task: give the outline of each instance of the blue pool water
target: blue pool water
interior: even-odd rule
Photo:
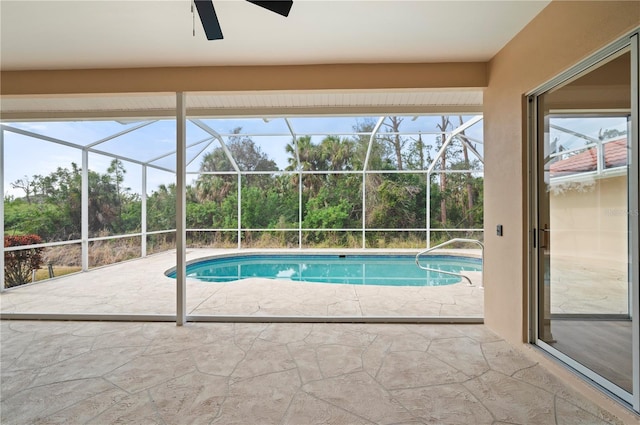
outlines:
[[[460,277],[422,270],[415,263],[415,256],[405,255],[308,255],[248,255],[214,258],[192,263],[187,266],[187,277],[209,282],[228,282],[253,277],[324,283],[336,283],[366,285],[410,286],[439,286],[460,282]],[[421,258],[421,264],[426,267],[453,272],[468,271],[481,271],[481,259],[466,257],[433,255]],[[175,271],[166,275],[175,278]]]

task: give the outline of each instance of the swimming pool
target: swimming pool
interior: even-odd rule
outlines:
[[[229,282],[249,278],[263,278],[333,284],[377,285],[398,286],[442,286],[460,282],[461,278],[430,271],[421,270],[415,263],[415,255],[319,255],[315,254],[293,255],[250,255],[227,256],[198,260],[187,265],[187,277],[208,282]],[[477,258],[454,256],[433,255],[421,258],[421,264],[427,267],[451,272],[472,271],[482,271],[481,259]],[[175,278],[175,271],[170,271],[166,275]]]

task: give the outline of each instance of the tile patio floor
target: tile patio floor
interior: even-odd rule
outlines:
[[[569,389],[539,365],[480,325],[287,324],[191,323],[182,328],[170,323],[86,322],[36,322],[3,320],[0,331],[0,423],[5,424],[157,424],[433,424],[606,424],[623,422]],[[313,284],[255,279],[226,284],[187,281],[189,315],[246,315],[413,316],[483,316],[483,296],[479,273],[471,275],[475,287],[461,283],[443,287],[405,288]],[[92,313],[175,314],[175,281],[166,277],[163,272],[175,264],[175,252],[169,252],[9,291],[0,295],[1,313]],[[188,260],[216,254],[221,250],[188,250]],[[620,297],[606,294],[595,298],[614,300],[616,309]],[[568,306],[560,290],[554,300]],[[576,302],[577,291],[564,291]]]
[[[379,424],[496,425],[505,424],[619,424],[623,422],[567,387],[541,367],[481,325],[321,324],[198,323],[180,327],[170,323],[4,321],[0,322],[1,364],[0,420],[2,424],[283,424],[334,424],[338,425]]]

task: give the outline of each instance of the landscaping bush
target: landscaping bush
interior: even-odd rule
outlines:
[[[12,287],[24,284],[31,281],[32,270],[39,269],[43,262],[43,252],[44,248],[29,248],[27,249],[12,251],[7,251],[4,253],[5,271],[5,283],[6,287]],[[11,247],[37,244],[42,243],[42,239],[38,235],[30,234],[31,235],[11,236],[4,236],[4,247]]]

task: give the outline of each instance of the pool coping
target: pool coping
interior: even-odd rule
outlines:
[[[329,249],[313,248],[311,249],[300,249],[296,250],[286,249],[241,249],[228,252],[223,252],[196,258],[189,260],[185,263],[185,268],[196,263],[217,259],[248,256],[269,255],[294,256],[307,255],[343,255],[376,256],[386,255],[409,256],[415,256],[425,249]],[[482,259],[481,249],[443,249],[428,253],[433,256],[464,257],[478,259]],[[176,272],[176,265],[163,272],[165,276],[172,278],[169,275]]]

